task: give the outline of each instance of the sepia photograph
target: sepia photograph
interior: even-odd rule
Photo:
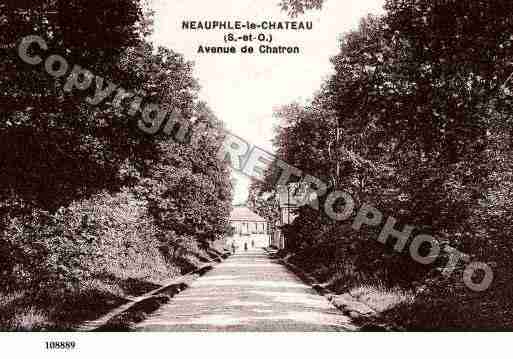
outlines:
[[[441,348],[486,331],[486,337],[513,339],[513,310],[513,1],[501,0],[0,0],[0,345],[32,339],[41,354],[77,353],[114,335],[130,357],[131,345],[161,346],[181,342],[206,354],[176,351],[173,355],[201,357],[221,346],[237,353],[255,348],[254,356],[301,356],[302,345],[309,346],[305,356],[338,355],[329,345],[367,345],[376,338],[374,357],[385,346],[393,351],[400,332],[402,341],[439,342]],[[293,352],[258,352],[279,344],[282,337]]]

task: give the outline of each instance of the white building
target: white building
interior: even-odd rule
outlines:
[[[233,243],[240,249],[243,249],[245,244],[250,248],[258,248],[270,246],[270,239],[269,228],[267,220],[255,213],[245,206],[235,206],[230,216],[230,224],[234,229],[234,236],[228,240],[229,246]]]

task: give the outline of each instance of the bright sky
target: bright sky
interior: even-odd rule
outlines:
[[[153,8],[156,12],[154,41],[159,45],[163,45],[183,54],[186,59],[195,62],[195,74],[202,88],[200,95],[226,125],[227,129],[252,144],[272,152],[273,129],[276,124],[273,114],[273,108],[296,101],[304,103],[310,98],[332,71],[329,59],[338,52],[338,40],[341,34],[357,27],[360,18],[367,13],[381,13],[384,0],[327,0],[323,10],[311,12],[295,20],[313,21],[313,31],[263,31],[274,36],[274,46],[300,46],[301,54],[291,55],[197,54],[198,46],[224,46],[223,36],[228,30],[207,31],[192,31],[182,30],[182,20],[214,20],[285,21],[290,20],[278,7],[279,0],[152,0]],[[236,184],[234,202],[245,202],[250,180],[242,175],[234,173]],[[257,31],[237,31],[237,35],[261,32]],[[251,44],[257,50],[259,43],[255,41]]]

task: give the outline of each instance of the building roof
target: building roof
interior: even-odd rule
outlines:
[[[243,221],[262,222],[266,222],[266,220],[262,217],[250,210],[248,207],[244,206],[236,206],[232,211],[230,217],[230,221]]]

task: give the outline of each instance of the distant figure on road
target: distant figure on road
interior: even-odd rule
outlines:
[[[248,249],[248,245],[246,241],[244,244],[244,250],[247,251]]]
[[[255,244],[254,240],[252,240],[251,243],[252,248],[254,248]]]
[[[235,253],[236,247],[235,248],[235,244],[233,241],[231,245],[232,251],[232,253]]]

